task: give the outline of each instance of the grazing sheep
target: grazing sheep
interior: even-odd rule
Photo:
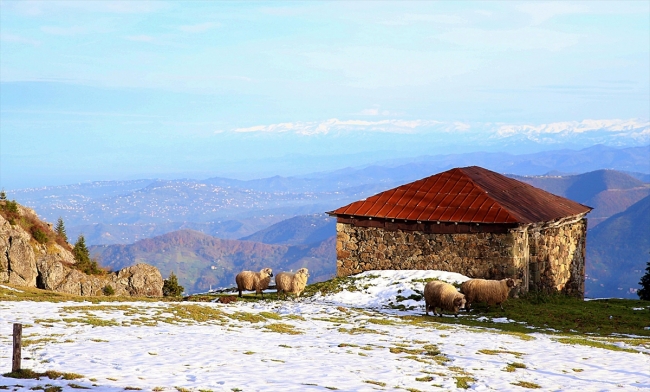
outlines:
[[[274,276],[271,268],[264,268],[259,272],[247,271],[243,271],[236,275],[236,280],[237,286],[239,293],[239,297],[242,297],[242,290],[255,290],[256,294],[261,293],[263,298],[263,290],[268,287],[270,279],[266,279]]]
[[[426,284],[424,291],[425,305],[425,312],[427,316],[432,309],[434,317],[436,314],[436,308],[440,307],[440,316],[442,316],[442,310],[453,311],[456,318],[457,317],[459,309],[465,307],[465,296],[458,291],[453,285],[442,281],[432,280]]]
[[[228,295],[230,296],[225,296],[219,297],[218,302],[224,304],[228,304],[231,302],[235,302],[237,301],[237,297],[233,295]]]
[[[490,306],[496,304],[500,306],[503,311],[502,303],[506,301],[511,290],[517,283],[514,279],[508,278],[507,279],[497,280],[473,279],[468,280],[461,284],[460,291],[464,293],[467,301],[466,308],[469,312],[472,303],[477,302],[485,302]]]
[[[278,273],[275,280],[278,296],[283,293],[287,294],[288,293],[292,293],[296,295],[296,297],[300,296],[300,295],[305,288],[309,274],[307,268],[301,268],[295,273],[284,272]]]

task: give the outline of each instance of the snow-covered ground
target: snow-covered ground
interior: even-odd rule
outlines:
[[[554,336],[537,333],[525,335],[437,323],[434,317],[423,317],[423,301],[407,298],[424,287],[423,281],[435,277],[452,282],[467,279],[461,275],[432,271],[372,271],[354,282],[355,291],[347,290],[331,295],[283,301],[236,302],[230,304],[145,302],[112,303],[0,301],[0,375],[11,370],[12,322],[24,323],[23,367],[40,372],[48,370],[81,374],[83,378],[68,380],[0,378],[0,388],[19,391],[58,386],[65,392],[85,387],[98,391],[121,391],[128,389],[167,391],[361,391],[401,389],[410,391],[461,390],[464,382],[471,390],[523,390],[538,385],[542,390],[565,391],[633,391],[650,389],[650,351],[647,347],[620,345],[637,351],[627,352],[562,343]],[[492,321],[510,322],[504,317]]]

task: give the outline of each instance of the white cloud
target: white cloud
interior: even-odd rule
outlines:
[[[334,118],[319,122],[306,122],[282,123],[233,129],[239,133],[291,133],[305,136],[335,134],[350,132],[370,132],[404,134],[423,134],[428,133],[453,134],[469,136],[473,134],[496,139],[503,139],[513,137],[522,137],[537,141],[546,140],[558,140],[569,137],[586,137],[608,135],[612,137],[628,137],[640,142],[650,142],[650,121],[634,119],[611,119],[558,122],[543,124],[507,124],[448,122],[429,120],[416,120],[390,119],[373,121],[353,119],[343,120]],[[371,112],[376,109],[366,109]]]
[[[375,121],[359,120],[341,120],[333,118],[320,122],[308,122],[286,123],[267,125],[262,125],[245,128],[240,128],[233,130],[236,132],[260,132],[277,133],[292,132],[299,135],[321,135],[333,133],[361,131],[368,132],[395,133],[401,134],[410,133],[415,133],[419,130],[444,125],[449,130],[456,130],[455,125],[446,124],[438,121],[426,120],[407,120],[391,119]]]
[[[641,136],[650,134],[650,122],[641,120],[633,119],[626,120],[620,119],[613,119],[597,120],[588,119],[581,121],[560,122],[538,125],[502,125],[497,128],[496,133],[497,137],[508,137],[516,135],[536,136],[539,135],[567,135],[585,134],[591,132],[623,133],[632,136],[632,135]]]
[[[222,26],[218,23],[206,22],[207,23],[202,23],[190,25],[183,25],[178,27],[178,29],[184,32],[191,33],[199,33],[207,31],[211,29],[216,28]]]

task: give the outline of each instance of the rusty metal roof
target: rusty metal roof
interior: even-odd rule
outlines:
[[[553,194],[519,181],[477,166],[452,169],[426,178],[391,189],[332,211],[327,214],[339,216],[369,217],[415,221],[429,221],[469,223],[519,223],[524,224],[549,221],[590,212],[592,208]]]

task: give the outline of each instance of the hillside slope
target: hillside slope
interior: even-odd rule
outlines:
[[[643,274],[647,262],[650,257],[650,196],[647,196],[624,211],[609,218],[596,227],[589,230],[587,238],[586,293],[589,297],[611,297],[638,298],[633,289],[639,288],[638,283]]]
[[[235,286],[235,274],[243,270],[259,270],[266,267],[272,268],[275,272],[296,270],[306,266],[310,271],[310,282],[327,280],[334,276],[336,267],[334,237],[311,245],[300,245],[294,246],[265,244],[260,242],[219,239],[193,230],[182,230],[151,238],[142,240],[129,245],[103,245],[90,247],[91,255],[98,258],[100,264],[111,269],[116,269],[142,262],[156,266],[166,278],[173,271],[177,276],[180,284],[184,286],[187,293],[203,292],[213,288]]]
[[[76,261],[72,253],[73,247],[66,242],[64,236],[57,235],[49,224],[40,220],[34,211],[20,205],[14,201],[0,200],[0,282],[25,287],[31,287],[82,296],[91,296],[104,295],[104,290],[108,285],[116,295],[153,296],[158,297],[162,296],[163,280],[160,273],[156,268],[144,264],[130,265],[118,272],[88,275],[75,268]]]

